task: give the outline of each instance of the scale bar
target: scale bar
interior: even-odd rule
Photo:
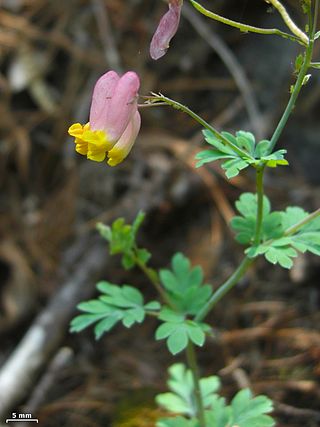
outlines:
[[[38,423],[40,421],[37,419],[25,418],[21,419],[22,418],[18,419],[6,419],[5,423],[14,422],[34,422]]]

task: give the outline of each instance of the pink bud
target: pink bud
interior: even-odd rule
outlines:
[[[178,28],[180,19],[181,11],[183,0],[169,0],[169,9],[162,18],[155,32],[150,45],[150,54],[152,59],[156,60],[164,56],[168,49],[171,40],[176,33]]]

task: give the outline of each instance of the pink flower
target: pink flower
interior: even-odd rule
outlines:
[[[138,75],[134,72],[127,72],[121,78],[115,71],[110,71],[99,78],[94,88],[90,112],[89,123],[82,125],[79,123],[74,124],[69,128],[68,133],[75,137],[76,151],[82,155],[86,155],[88,159],[99,162],[106,161],[110,166],[114,166],[123,161],[130,151],[134,143],[140,129],[141,120],[137,107],[137,100],[140,83]]]
[[[152,59],[156,60],[164,56],[168,49],[171,39],[173,38],[177,31],[179,24],[183,0],[169,0],[169,9],[161,19],[152,39],[150,46],[150,54]]]

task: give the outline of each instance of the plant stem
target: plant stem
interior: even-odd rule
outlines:
[[[225,137],[211,125],[198,115],[194,112],[184,105],[161,94],[152,94],[152,96],[143,97],[150,101],[158,103],[158,101],[162,101],[176,109],[184,112],[190,116],[206,129],[212,133],[225,145],[229,147],[241,157],[253,160],[255,159],[247,152],[238,147],[230,141]],[[163,105],[162,103],[158,104]]]
[[[290,97],[289,101],[285,110],[272,136],[270,144],[269,152],[271,153],[273,150],[294,108],[295,103],[303,85],[305,77],[309,68],[311,63],[314,43],[313,37],[311,37],[305,53],[304,61],[299,72],[298,77],[295,84]]]
[[[263,198],[264,194],[263,181],[265,166],[261,166],[257,168],[256,173],[256,181],[257,203],[257,209],[256,226],[254,238],[254,245],[258,245],[260,243],[261,237],[262,228],[263,220]]]
[[[284,232],[284,236],[286,236],[286,237],[294,234],[301,228],[319,216],[320,216],[320,208],[314,212],[310,214],[302,220],[299,222],[290,227]]]
[[[308,45],[309,41],[309,39],[307,35],[299,28],[297,26],[292,20],[284,6],[277,0],[268,0],[269,4],[270,3],[277,9],[285,23],[291,31],[294,34],[300,39],[304,42],[305,45]]]
[[[200,323],[211,310],[223,297],[226,294],[234,287],[245,274],[253,262],[255,260],[245,257],[242,261],[238,267],[233,273],[214,293],[206,304],[202,308],[195,317],[193,320]]]
[[[207,303],[203,307],[196,316],[194,320],[200,322],[207,314],[216,304],[226,294],[234,287],[245,274],[253,262],[255,260],[245,257],[241,263],[231,276],[218,288]],[[260,244],[263,219],[263,198],[264,194],[263,181],[265,166],[261,166],[257,168],[256,175],[257,208],[257,215],[256,228],[254,238],[254,244],[256,245]]]
[[[305,41],[294,35],[289,34],[277,29],[261,28],[241,23],[221,16],[204,8],[204,7],[194,0],[189,0],[195,9],[199,11],[203,15],[222,23],[233,27],[239,29],[241,32],[246,33],[250,32],[255,33],[266,35],[278,35],[296,42],[300,42],[305,43]]]
[[[155,288],[160,295],[164,302],[166,302],[172,308],[172,304],[163,288],[162,288],[158,278],[158,274],[155,270],[151,268],[146,266],[138,257],[134,256],[134,259],[135,263],[146,276],[148,278]]]
[[[199,370],[197,362],[196,355],[193,343],[189,340],[186,350],[187,361],[190,369],[192,373],[194,385],[194,393],[196,405],[197,413],[197,417],[199,421],[200,427],[206,427],[204,408],[201,392],[200,385],[200,379]]]
[[[311,36],[311,37],[314,42],[314,38],[317,28],[318,17],[319,11],[319,0],[315,0],[314,14],[313,27],[312,25]]]

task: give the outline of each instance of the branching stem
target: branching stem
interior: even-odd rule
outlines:
[[[162,288],[160,283],[159,280],[157,272],[153,269],[144,264],[137,256],[134,256],[134,259],[135,263],[150,281],[153,285],[165,303],[166,302],[172,308],[172,304],[163,288]]]

